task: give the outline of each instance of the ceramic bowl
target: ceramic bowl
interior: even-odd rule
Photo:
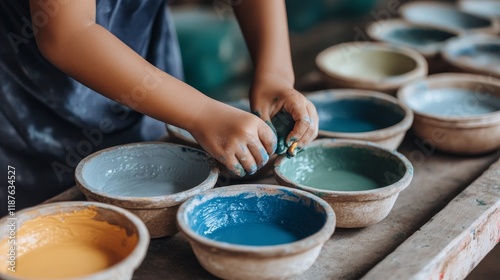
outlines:
[[[339,89],[321,91],[308,94],[307,97],[315,106],[317,110],[319,118],[319,137],[363,140],[373,142],[392,150],[397,149],[411,125],[413,120],[413,113],[407,106],[402,104],[395,98],[386,94],[372,91],[349,89]]]
[[[391,19],[373,22],[367,26],[366,31],[370,38],[374,40],[388,43],[400,46],[409,47],[415,50],[421,54],[426,58],[429,68],[429,72],[438,72],[443,70],[444,64],[440,54],[440,52],[446,41],[458,35],[457,32],[450,31],[428,26],[411,23],[400,19]]]
[[[304,190],[319,196],[330,204],[336,213],[337,228],[354,228],[365,227],[382,221],[390,212],[400,192],[404,190],[411,182],[413,175],[413,168],[409,161],[398,152],[386,149],[370,142],[354,140],[321,139],[314,141],[293,158],[279,157],[275,163],[275,177],[279,184]]]
[[[88,156],[79,163],[75,171],[77,187],[84,193],[88,200],[104,202],[125,208],[138,215],[145,223],[152,238],[174,235],[177,231],[175,216],[179,205],[191,196],[201,193],[214,187],[218,177],[218,168],[216,162],[203,151],[184,146],[160,142],[143,142],[124,145],[113,147],[99,151]]]
[[[427,143],[431,149],[438,149],[445,152],[461,154],[480,154],[492,151],[500,148],[500,80],[485,76],[453,73],[445,73],[428,76],[425,80],[409,84],[398,91],[398,98],[415,112],[414,124],[412,128],[416,135]]]
[[[169,138],[171,142],[192,147],[198,149],[202,149],[202,148],[188,131],[172,125],[168,124],[167,123],[166,127]],[[228,180],[251,180],[259,178],[269,174],[272,170],[275,158],[277,157],[275,155],[271,155],[269,160],[267,164],[260,168],[256,173],[252,175],[248,174],[242,177],[240,177],[229,172],[225,166],[220,163],[219,167],[221,171],[220,177],[221,176],[228,173]],[[227,102],[227,104],[242,110],[249,112],[251,111],[249,101],[246,99],[240,99],[242,100]]]
[[[286,279],[304,272],[314,263],[319,254],[324,243],[330,239],[335,227],[335,215],[331,207],[323,200],[306,192],[279,186],[265,185],[237,185],[214,189],[193,197],[182,204],[178,211],[177,218],[180,230],[189,241],[198,260],[204,268],[216,276],[225,279]]]
[[[408,48],[394,46],[384,43],[358,42],[352,42],[335,45],[319,53],[316,59],[316,64],[326,83],[330,86],[336,88],[355,88],[379,91],[395,94],[396,90],[405,83],[423,78],[427,75],[427,64],[425,58],[417,52]]]
[[[472,35],[461,36],[448,41],[442,50],[442,55],[444,59],[450,66],[449,70],[454,71],[466,72],[470,73],[486,75],[492,75],[500,79],[500,37],[482,34],[470,34]]]
[[[399,9],[400,15],[406,20],[413,23],[421,24],[449,30],[461,33],[472,32],[486,33],[495,34],[499,32],[500,28],[500,23],[496,20],[479,16],[462,11],[456,5],[449,3],[444,3],[437,1],[418,1],[404,4]]]
[[[93,202],[75,202],[54,203],[41,205],[15,212],[15,217],[8,216],[0,219],[0,260],[2,264],[0,268],[0,278],[7,280],[38,279],[61,279],[90,280],[131,279],[134,271],[144,259],[150,239],[145,225],[140,219],[128,211],[111,205]],[[15,272],[9,272],[9,267],[14,267]]]
[[[500,19],[500,1],[496,0],[460,0],[458,3],[460,9],[466,12],[484,17]]]

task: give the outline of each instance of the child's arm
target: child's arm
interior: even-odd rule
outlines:
[[[253,172],[266,161],[268,154],[272,154],[276,144],[276,139],[271,129],[262,121],[253,115],[212,100],[188,85],[161,71],[149,63],[108,31],[95,22],[96,6],[94,0],[69,1],[47,0],[58,6],[57,12],[50,16],[47,21],[37,27],[36,40],[39,48],[43,55],[58,68],[87,86],[108,97],[147,115],[183,128],[191,132],[198,142],[213,156],[237,174],[243,175],[244,171]],[[31,0],[30,4],[32,16],[36,16],[38,12],[43,13],[39,0]]]
[[[253,0],[249,1],[240,1],[234,8],[235,12],[248,45],[255,67],[254,81],[251,92],[251,101],[252,109],[259,114],[262,119],[269,122],[271,117],[275,115],[279,110],[284,109],[291,114],[296,123],[293,130],[287,137],[287,145],[294,141],[298,141],[298,147],[302,148],[317,137],[318,129],[318,117],[314,105],[293,88],[294,84],[294,76],[289,44],[289,40],[286,16],[285,1],[271,0]]]

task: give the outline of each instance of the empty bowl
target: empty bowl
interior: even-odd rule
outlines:
[[[134,271],[144,259],[150,239],[145,225],[140,219],[128,211],[111,205],[93,202],[61,202],[41,205],[15,212],[15,217],[5,217],[0,220],[0,253],[0,278],[7,280],[38,279],[73,279],[88,280],[131,279]]]
[[[279,157],[275,163],[275,177],[279,184],[304,190],[312,193],[320,197],[329,203],[335,211],[337,228],[354,228],[365,227],[382,221],[390,212],[400,192],[404,190],[411,182],[413,175],[413,167],[405,157],[396,151],[386,149],[369,142],[354,140],[321,139],[314,141],[293,158]]]
[[[159,237],[172,235],[177,232],[175,217],[179,205],[190,197],[214,187],[218,177],[218,170],[216,162],[207,154],[200,150],[184,146],[159,142],[143,142],[124,145],[113,147],[99,151],[88,156],[79,163],[75,171],[77,187],[84,193],[88,200],[104,202],[126,208],[141,218],[148,228],[151,237]]]
[[[417,52],[409,48],[394,46],[384,43],[358,42],[352,42],[335,45],[319,53],[316,59],[316,64],[326,83],[330,86],[336,88],[355,88],[386,92],[387,93],[395,93],[400,86],[411,81],[421,79],[427,75],[427,64],[425,58]]]
[[[442,50],[442,55],[445,61],[451,66],[448,70],[452,71],[457,71],[485,75],[492,75],[500,79],[500,37],[483,34],[472,34],[455,38],[449,41]]]
[[[464,154],[480,154],[496,150],[500,147],[500,80],[491,77],[471,74],[445,73],[430,76],[425,80],[409,84],[398,91],[398,98],[414,111],[414,122],[412,128],[416,135],[427,143],[430,147],[451,153]]]
[[[418,1],[404,4],[400,7],[399,11],[402,17],[409,22],[426,25],[457,32],[462,33],[474,32],[496,34],[500,30],[500,26],[499,22],[493,19],[479,16],[462,11],[456,5],[449,3],[443,3],[436,1]]]
[[[216,276],[225,279],[286,279],[304,272],[314,263],[319,254],[324,243],[330,239],[335,227],[335,215],[331,207],[323,200],[306,192],[279,186],[265,185],[237,185],[214,189],[193,197],[182,204],[178,211],[177,218],[180,230],[189,241],[198,260],[205,269]]]
[[[413,120],[413,113],[407,106],[402,104],[395,98],[386,94],[372,91],[349,89],[340,89],[336,90],[327,90],[308,94],[307,97],[315,106],[317,110],[319,118],[319,137],[363,140],[373,142],[389,149],[397,149],[411,125]]]

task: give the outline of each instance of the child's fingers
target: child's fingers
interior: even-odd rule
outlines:
[[[257,168],[260,168],[264,166],[269,160],[269,155],[268,153],[262,144],[255,141],[251,141],[248,145],[248,148],[252,154],[255,161],[257,165]]]
[[[226,157],[225,165],[228,170],[235,175],[242,177],[246,175],[245,169],[237,158],[238,157],[234,156],[234,155],[227,158]]]
[[[310,116],[310,121],[307,129],[303,134],[301,138],[296,142],[298,142],[297,147],[302,148],[306,145],[313,141],[317,136],[318,134],[318,123],[319,119],[315,108],[310,102],[311,106],[307,106],[308,115]]]
[[[246,145],[240,144],[240,146],[236,151],[235,155],[241,165],[246,172],[247,173],[251,175],[255,173],[258,169],[258,166],[256,160],[255,155]]]
[[[263,146],[259,147],[259,152],[261,155],[264,151],[267,152],[267,155],[271,155],[274,154],[277,148],[277,144],[278,140],[276,134],[272,129],[273,129],[273,127],[270,120],[269,119],[268,124],[270,126],[260,128],[258,132],[260,141],[261,142]],[[263,152],[261,148],[265,149],[264,150]]]

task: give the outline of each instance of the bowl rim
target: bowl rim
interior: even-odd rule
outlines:
[[[448,40],[441,50],[441,55],[446,62],[447,63],[457,68],[462,69],[468,72],[476,73],[484,75],[491,75],[500,78],[500,71],[494,71],[494,69],[486,69],[482,67],[477,66],[473,63],[467,63],[467,60],[459,59],[451,55],[451,49],[456,48],[463,48],[464,45],[473,46],[479,46],[483,44],[494,44],[500,46],[500,37],[487,34],[467,34],[452,38]]]
[[[96,279],[108,279],[116,274],[116,270],[125,269],[131,270],[131,273],[140,266],[146,255],[150,241],[150,236],[146,226],[143,221],[130,211],[116,206],[104,203],[92,201],[65,201],[63,202],[56,202],[41,204],[20,210],[16,212],[16,216],[19,220],[19,216],[31,213],[35,211],[47,210],[51,213],[42,216],[49,216],[58,213],[68,213],[77,209],[86,209],[90,207],[94,207],[113,211],[122,215],[132,223],[136,227],[138,239],[137,243],[133,250],[123,259],[117,263],[103,270],[90,274],[78,277],[71,278],[71,279],[78,280],[89,279],[89,277],[96,277]],[[28,280],[34,278],[23,278],[14,276],[0,272],[1,279],[12,280]],[[0,219],[0,225],[8,222],[8,215]],[[23,225],[22,224],[17,226],[18,228]]]
[[[391,18],[393,19],[380,20],[369,23],[365,29],[368,36],[373,40],[387,43],[399,46],[404,46],[409,47],[417,51],[427,58],[432,58],[439,55],[441,47],[449,40],[459,35],[457,31],[441,28],[436,26],[419,23],[414,23],[397,18]],[[385,39],[384,35],[386,35],[389,29],[390,31],[399,29],[403,29],[418,28],[423,30],[438,31],[451,34],[454,36],[440,42],[433,43],[423,46],[403,43],[393,42]]]
[[[486,127],[498,125],[500,121],[500,111],[477,115],[461,117],[440,116],[427,113],[421,112],[412,108],[408,103],[410,96],[415,94],[414,88],[421,86],[426,86],[430,83],[434,84],[439,83],[445,83],[447,84],[457,82],[474,84],[478,85],[485,84],[497,88],[500,92],[500,80],[493,77],[475,74],[461,73],[440,73],[438,74],[430,75],[425,79],[408,84],[400,88],[397,94],[398,99],[413,110],[416,120],[424,121],[442,127],[457,127],[468,128],[472,127],[476,128],[481,127]],[[498,96],[500,99],[500,94]]]
[[[87,196],[95,200],[112,204],[129,209],[156,209],[169,207],[179,205],[191,196],[213,188],[218,179],[219,169],[215,160],[207,152],[195,148],[183,145],[157,141],[147,141],[145,142],[138,142],[120,145],[115,146],[100,150],[89,155],[80,161],[75,171],[75,179],[77,187],[81,191]],[[110,195],[104,192],[91,188],[87,182],[83,177],[83,170],[88,162],[104,153],[112,152],[118,149],[123,149],[129,147],[142,147],[145,146],[164,146],[167,148],[186,149],[197,154],[207,160],[209,171],[208,176],[198,185],[183,191],[165,195],[146,197],[134,197],[114,195]]]
[[[417,51],[405,46],[400,46],[382,42],[374,42],[354,41],[334,45],[327,48],[318,53],[315,58],[315,63],[316,67],[324,77],[330,80],[332,79],[343,84],[346,83],[354,83],[359,85],[368,86],[383,90],[392,90],[397,88],[403,84],[418,78],[425,77],[428,72],[428,65],[424,56]],[[401,74],[378,79],[368,79],[344,75],[330,69],[324,65],[325,58],[329,56],[333,53],[341,52],[347,49],[358,49],[370,51],[381,51],[398,54],[407,57],[415,62],[415,67],[409,71]]]
[[[370,131],[362,132],[336,132],[319,129],[319,135],[323,137],[355,138],[362,140],[381,140],[389,138],[406,131],[411,127],[413,120],[413,111],[407,106],[394,97],[384,93],[369,90],[344,88],[342,89],[330,89],[313,92],[306,95],[306,98],[314,104],[316,98],[330,97],[332,101],[344,100],[349,99],[353,100],[368,99],[373,99],[382,100],[385,104],[389,103],[396,106],[404,111],[404,116],[402,120],[390,126]]]
[[[457,32],[463,34],[470,32],[474,32],[494,34],[498,33],[500,30],[500,21],[495,19],[482,16],[467,12],[461,9],[456,5],[452,3],[441,2],[435,1],[424,1],[422,2],[419,1],[415,2],[409,2],[405,3],[399,7],[398,12],[399,16],[404,20],[409,21],[407,22],[418,23],[408,19],[408,12],[418,6],[423,7],[430,7],[434,6],[435,7],[439,6],[443,8],[451,9],[464,14],[491,22],[487,26],[476,28],[467,28],[457,27],[455,28],[447,27],[437,24],[427,23],[424,25],[437,27],[443,30],[446,30],[452,32]]]
[[[208,191],[201,195],[205,201],[215,197],[219,197],[221,193],[225,196],[235,195],[243,193],[253,192],[256,193],[268,190],[274,192],[281,192],[285,191],[306,198],[320,206],[325,211],[326,219],[322,227],[315,233],[304,238],[290,243],[275,245],[260,246],[242,245],[218,241],[197,234],[188,224],[186,220],[187,208],[190,204],[195,203],[198,197],[193,197],[184,202],[179,208],[177,214],[177,220],[178,228],[190,242],[195,242],[200,245],[213,251],[214,249],[235,255],[243,255],[257,257],[276,257],[297,254],[313,248],[317,246],[321,246],[330,239],[335,229],[336,217],[333,209],[328,203],[319,197],[307,192],[300,190],[278,185],[266,184],[239,184],[216,188]]]
[[[280,183],[280,181],[289,186],[292,186],[305,191],[310,192],[318,196],[323,197],[335,198],[336,201],[373,201],[386,198],[400,192],[408,187],[413,177],[414,168],[408,159],[403,155],[395,150],[390,150],[372,142],[347,139],[336,139],[326,138],[324,139],[317,139],[310,143],[306,148],[317,147],[355,147],[373,150],[378,150],[396,157],[404,166],[406,170],[403,176],[397,181],[389,185],[374,189],[358,191],[344,191],[326,190],[305,185],[293,181],[286,177],[280,169],[281,165],[285,162],[290,159],[285,156],[281,156],[275,161],[274,172],[275,177]]]

